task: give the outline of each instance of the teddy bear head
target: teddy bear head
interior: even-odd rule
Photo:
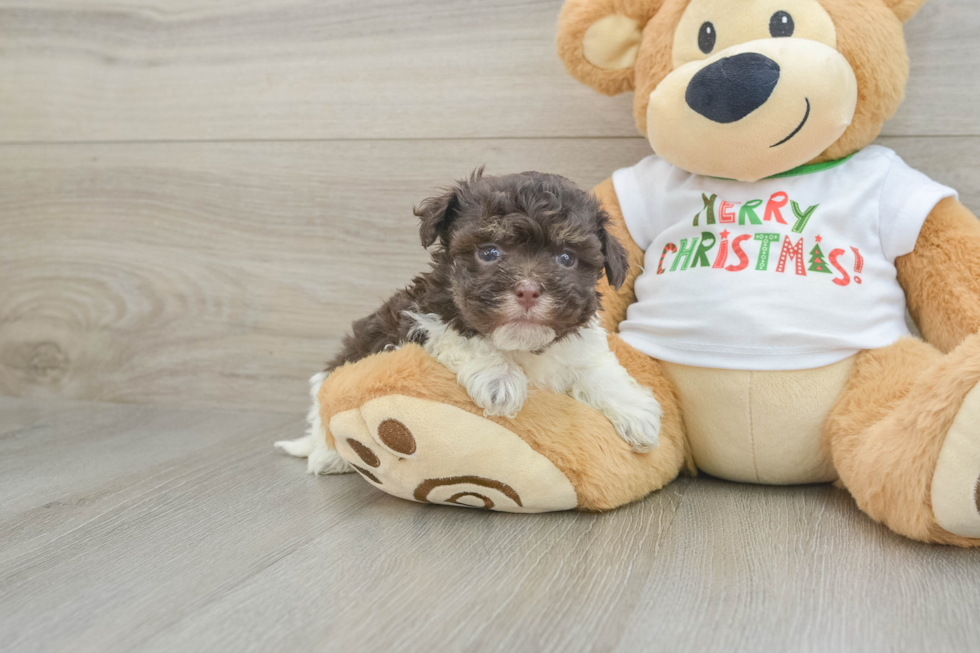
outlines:
[[[635,122],[659,156],[688,172],[751,182],[807,164],[844,158],[871,143],[901,103],[908,76],[908,62],[902,26],[926,0],[567,0],[559,17],[558,52],[572,76],[608,96],[634,90]]]

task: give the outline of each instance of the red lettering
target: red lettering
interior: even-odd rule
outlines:
[[[795,260],[795,270],[797,275],[806,276],[806,272],[804,264],[804,253],[803,238],[801,237],[796,245],[793,245],[792,241],[787,235],[782,243],[782,247],[776,271],[781,273],[785,271],[787,259]]]
[[[736,206],[731,202],[723,201],[720,207],[720,223],[736,223],[736,214],[730,211]]]
[[[717,269],[724,268],[727,260],[728,252],[728,238],[729,232],[725,229],[721,234],[721,241],[719,251],[715,261],[712,266],[713,269]]]
[[[741,248],[740,243],[753,237],[747,234],[745,235],[740,235],[731,241],[731,251],[739,258],[739,265],[732,265],[725,268],[728,271],[738,271],[743,270],[748,266],[749,258]]]
[[[837,269],[843,276],[842,278],[834,278],[833,282],[840,286],[847,286],[850,282],[850,276],[842,266],[838,263],[837,258],[845,253],[845,250],[837,248],[831,251],[828,257],[829,261],[833,267]]]
[[[770,221],[774,216],[776,221],[781,224],[787,224],[781,214],[780,209],[786,206],[789,201],[787,193],[780,191],[771,196],[767,204],[764,216],[764,221]]]
[[[663,249],[658,265],[657,272],[658,275],[665,273],[663,266],[665,258],[668,253],[674,253],[677,251],[677,247],[672,243],[667,243]]]

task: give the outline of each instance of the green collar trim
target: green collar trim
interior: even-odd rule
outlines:
[[[835,160],[812,164],[803,165],[785,172],[768,177],[765,179],[775,179],[798,176],[820,172],[839,166],[851,159],[856,153],[856,152],[843,158]]]
[[[845,163],[855,156],[856,152],[840,159],[812,164],[806,164],[781,173],[764,178],[763,180],[778,179],[805,175],[820,172],[837,167]],[[734,179],[708,176],[711,178],[726,181],[734,181]]]

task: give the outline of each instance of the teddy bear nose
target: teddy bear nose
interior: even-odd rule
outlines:
[[[709,120],[723,124],[733,123],[745,117],[763,105],[770,97],[779,79],[780,69],[777,63],[764,55],[756,53],[743,53],[721,59],[699,71],[691,80],[686,91],[686,101],[689,107]]]

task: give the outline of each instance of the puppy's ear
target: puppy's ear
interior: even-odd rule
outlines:
[[[414,209],[414,214],[421,219],[419,230],[422,245],[427,248],[434,244],[437,240],[441,240],[444,246],[448,244],[448,229],[457,216],[459,208],[459,188],[452,188],[440,196],[432,197],[423,201],[420,206]]]
[[[604,267],[608,282],[615,290],[619,290],[625,281],[629,270],[628,254],[622,244],[606,230],[605,225],[609,220],[604,211],[600,211],[600,223],[599,236],[605,261]]]

